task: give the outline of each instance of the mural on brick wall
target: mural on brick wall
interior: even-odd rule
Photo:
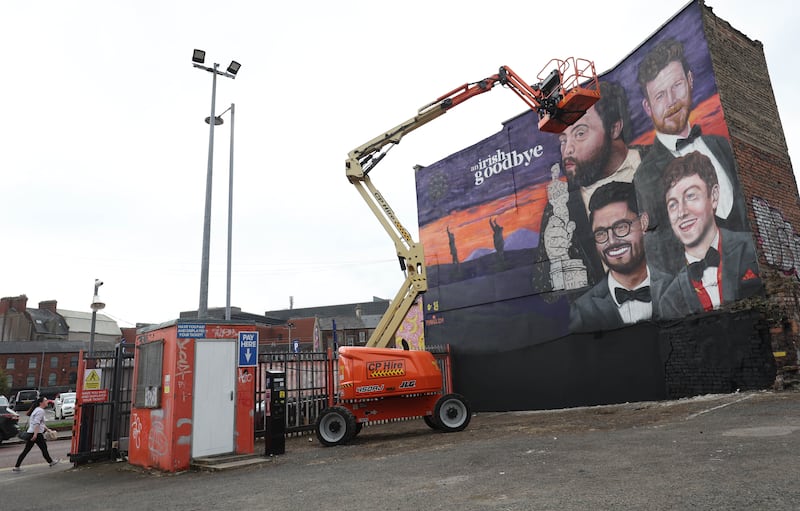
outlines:
[[[464,350],[478,352],[488,339],[511,348],[551,341],[571,333],[609,331],[643,321],[680,318],[717,309],[725,304],[763,292],[752,234],[703,29],[701,6],[693,2],[613,69],[600,77],[602,99],[577,122],[559,135],[538,132],[536,115],[531,110],[505,123],[499,133],[416,172],[420,233],[428,266],[429,290],[425,297],[426,335],[430,343],[455,342]]]

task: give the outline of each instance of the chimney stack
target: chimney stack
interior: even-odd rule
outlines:
[[[25,294],[15,297],[3,297],[0,301],[0,313],[4,313],[12,311],[19,312],[25,312],[27,305],[27,297]]]
[[[57,314],[57,300],[47,300],[45,301],[40,301],[38,306],[39,310],[47,310]]]

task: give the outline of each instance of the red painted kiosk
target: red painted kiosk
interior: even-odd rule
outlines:
[[[190,469],[191,459],[222,454],[250,454],[254,452],[254,424],[253,417],[256,374],[258,367],[258,342],[261,325],[210,320],[177,320],[137,331],[134,376],[134,399],[132,403],[128,460],[132,465],[172,472]]]

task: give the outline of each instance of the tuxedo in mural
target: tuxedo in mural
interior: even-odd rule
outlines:
[[[644,239],[648,224],[647,215],[639,213],[633,184],[624,182],[611,182],[597,189],[589,203],[589,217],[596,251],[609,270],[604,278],[572,304],[570,314],[570,332],[596,331],[614,329],[642,321],[659,318],[660,297],[672,279],[670,275],[648,266],[644,245]]]
[[[669,227],[661,176],[665,167],[675,158],[693,152],[704,154],[710,159],[716,173],[720,190],[720,199],[717,214],[719,226],[735,231],[744,231],[749,229],[744,201],[730,144],[724,137],[703,135],[699,125],[690,126],[689,122],[692,106],[692,95],[695,79],[684,54],[684,45],[674,39],[667,39],[650,50],[639,65],[638,80],[644,98],[641,104],[656,129],[655,141],[641,163],[634,179],[641,209],[649,214],[651,231],[647,238],[646,244],[651,264],[670,273],[677,273],[683,265],[682,248]]]
[[[683,246],[685,263],[665,293],[662,306],[666,317],[679,318],[692,314],[717,309],[723,304],[751,296],[761,291],[762,287],[751,233],[732,231],[719,227],[715,213],[719,205],[719,185],[714,167],[709,158],[697,151],[671,160],[663,171],[662,182],[665,191],[665,202],[671,228],[675,237]]]
[[[718,275],[707,289],[721,289],[720,299],[724,303],[761,294],[763,289],[762,282],[758,275],[757,259],[750,234],[719,229],[720,237],[719,249],[717,249],[720,265],[712,268]],[[682,318],[692,314],[705,312],[714,308],[713,303],[698,290],[702,282],[702,276],[693,276],[687,264],[677,275],[669,287],[663,294],[661,305],[662,315],[666,318]]]

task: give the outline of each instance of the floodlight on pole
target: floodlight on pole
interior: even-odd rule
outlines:
[[[201,270],[200,295],[197,317],[204,320],[208,314],[208,285],[210,250],[211,199],[212,195],[214,130],[218,118],[215,114],[216,80],[217,75],[234,79],[241,66],[238,62],[232,61],[226,72],[219,71],[219,63],[214,63],[212,68],[204,65],[205,51],[195,49],[192,57],[193,67],[205,70],[212,73],[212,85],[211,112],[209,118],[209,144],[206,186],[203,236]],[[213,117],[216,122],[210,122]]]
[[[205,60],[205,51],[197,49],[194,49],[193,54],[192,61],[199,64],[203,64]]]

